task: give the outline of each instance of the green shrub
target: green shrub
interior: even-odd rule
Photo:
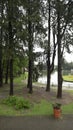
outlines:
[[[10,96],[5,99],[3,99],[2,103],[9,106],[13,106],[14,108],[18,110],[19,109],[30,108],[30,103],[27,99],[26,101],[23,97],[12,96]]]
[[[30,108],[30,104],[28,100],[24,100],[24,98],[23,97],[19,97],[16,101],[15,109],[16,108],[17,109]]]
[[[13,106],[16,104],[17,97],[15,96],[10,96],[5,99],[3,99],[2,103],[6,105]]]

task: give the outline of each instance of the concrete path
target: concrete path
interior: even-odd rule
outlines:
[[[73,130],[73,115],[68,115],[66,116],[66,115],[64,116],[60,119],[54,119],[54,117],[50,116],[51,117],[45,116],[34,116],[28,117],[30,116],[25,117],[27,116],[21,117],[1,117],[0,115],[0,130]]]

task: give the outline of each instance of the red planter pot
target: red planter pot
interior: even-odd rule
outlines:
[[[56,118],[60,118],[61,116],[61,109],[54,108],[54,117]]]

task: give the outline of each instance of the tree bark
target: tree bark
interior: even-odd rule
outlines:
[[[32,62],[30,58],[29,60],[29,66],[28,71],[29,69],[28,74],[28,83],[29,93],[32,93]]]
[[[28,70],[28,82],[27,86],[29,89],[29,93],[32,93],[32,82],[33,68],[33,42],[32,44],[33,40],[33,36],[32,27],[32,23],[30,18],[31,14],[31,11],[30,0],[28,0],[29,4],[28,13],[28,45],[29,53],[29,57]]]
[[[52,29],[53,33],[53,51],[52,58],[52,62],[50,66],[50,73],[52,73],[54,69],[54,62],[56,54],[56,49],[57,43],[55,41],[55,33],[56,35],[55,31],[55,27],[54,25]]]
[[[0,36],[0,87],[2,87],[3,83],[3,71],[2,58],[2,47],[3,35],[3,29],[2,25],[3,19],[3,1],[1,0],[1,23]]]
[[[3,83],[3,75],[2,62],[2,33],[1,31],[1,35],[0,48],[0,87],[2,87]]]
[[[10,95],[13,95],[13,59],[10,59]]]
[[[13,42],[12,29],[12,24],[10,20],[9,22],[9,45],[10,59],[10,68],[9,66],[10,72],[10,95],[13,95]]]
[[[57,94],[57,98],[62,98],[62,61],[61,48],[61,38],[60,31],[61,33],[60,26],[60,11],[58,6],[57,19],[57,25],[58,23],[57,29],[58,35],[57,33],[57,37],[58,51],[58,87]]]
[[[2,73],[2,58],[0,54],[0,87],[2,87],[3,86],[3,73]],[[1,53],[0,53],[1,54]]]
[[[6,68],[5,79],[5,84],[8,84],[8,76],[9,64],[9,60],[7,60],[6,63]]]
[[[47,82],[46,91],[50,91],[50,0],[48,1],[49,5],[49,12],[48,25],[48,44],[47,57]]]

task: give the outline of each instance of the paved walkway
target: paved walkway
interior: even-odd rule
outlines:
[[[67,115],[66,117],[66,115],[61,118],[63,119],[54,119],[51,115],[50,117],[46,116],[34,116],[28,117],[30,116],[25,117],[27,116],[23,117],[1,117],[0,115],[0,130],[73,130],[73,115]]]

